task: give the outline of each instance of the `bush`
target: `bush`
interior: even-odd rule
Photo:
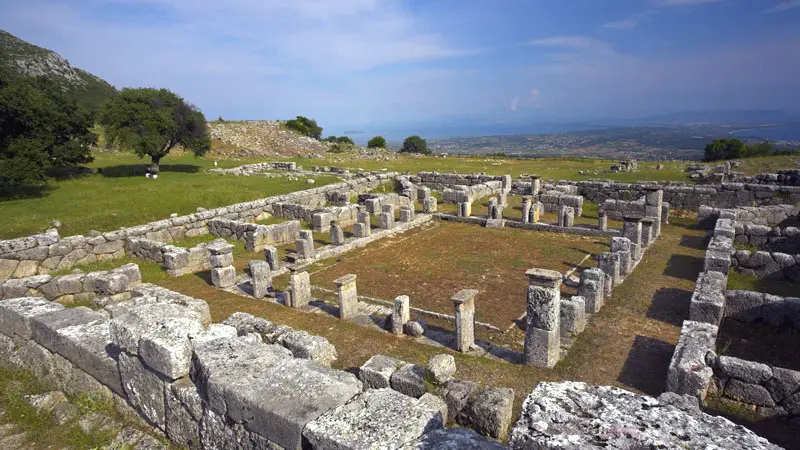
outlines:
[[[368,141],[368,148],[386,148],[387,144],[385,139],[381,136],[376,136],[374,137]]]
[[[330,153],[343,153],[348,152],[355,149],[355,146],[351,144],[347,143],[336,142],[328,151]]]
[[[285,124],[286,128],[290,129],[303,135],[317,139],[320,139],[322,134],[322,127],[319,126],[315,120],[307,118],[303,116],[297,116],[296,119],[288,120]]]
[[[426,140],[420,137],[415,135],[406,138],[400,151],[401,152],[409,153],[413,153],[430,154],[427,148],[427,144]]]
[[[775,145],[767,140],[754,145],[746,145],[741,141],[737,139],[721,138],[723,139],[716,139],[705,147],[705,161],[711,162],[712,161],[737,159],[744,158],[785,154],[785,151],[777,150]]]

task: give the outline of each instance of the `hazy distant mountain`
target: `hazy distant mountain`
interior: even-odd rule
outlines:
[[[642,120],[648,122],[675,123],[690,123],[705,122],[728,123],[750,123],[755,124],[778,123],[790,123],[800,121],[798,114],[793,114],[785,111],[777,110],[733,110],[729,111],[686,111],[648,117]]]
[[[55,52],[36,46],[18,38],[7,32],[0,30],[0,65],[7,67],[19,73],[30,76],[46,76],[59,85],[67,92],[75,97],[80,105],[95,110],[116,93],[115,88],[104,80],[78,68],[71,66],[68,61]]]

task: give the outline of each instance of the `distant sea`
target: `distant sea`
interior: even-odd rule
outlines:
[[[730,133],[731,137],[744,138],[758,138],[773,141],[789,141],[796,142],[800,141],[800,126],[795,126],[791,127],[769,127],[740,130]]]

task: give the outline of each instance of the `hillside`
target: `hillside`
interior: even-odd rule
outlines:
[[[19,73],[30,76],[46,76],[60,86],[71,95],[75,97],[80,105],[94,111],[116,92],[115,88],[105,81],[83,70],[71,66],[67,60],[55,52],[34,45],[16,37],[6,31],[0,30],[0,65],[5,66]]]

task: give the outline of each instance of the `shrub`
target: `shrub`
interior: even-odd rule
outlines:
[[[413,153],[430,154],[427,148],[427,141],[419,136],[413,135],[415,136],[410,136],[405,139],[402,147],[400,152]]]
[[[376,136],[374,137],[368,141],[368,148],[386,148],[387,144],[385,139],[381,136]]]
[[[288,120],[285,124],[286,128],[297,132],[305,136],[311,137],[320,140],[323,128],[319,126],[315,120],[307,118],[303,116],[297,116],[296,119]]]
[[[341,143],[337,142],[333,146],[332,145],[328,151],[330,153],[343,153],[348,152],[355,149],[354,145],[346,143]]]

